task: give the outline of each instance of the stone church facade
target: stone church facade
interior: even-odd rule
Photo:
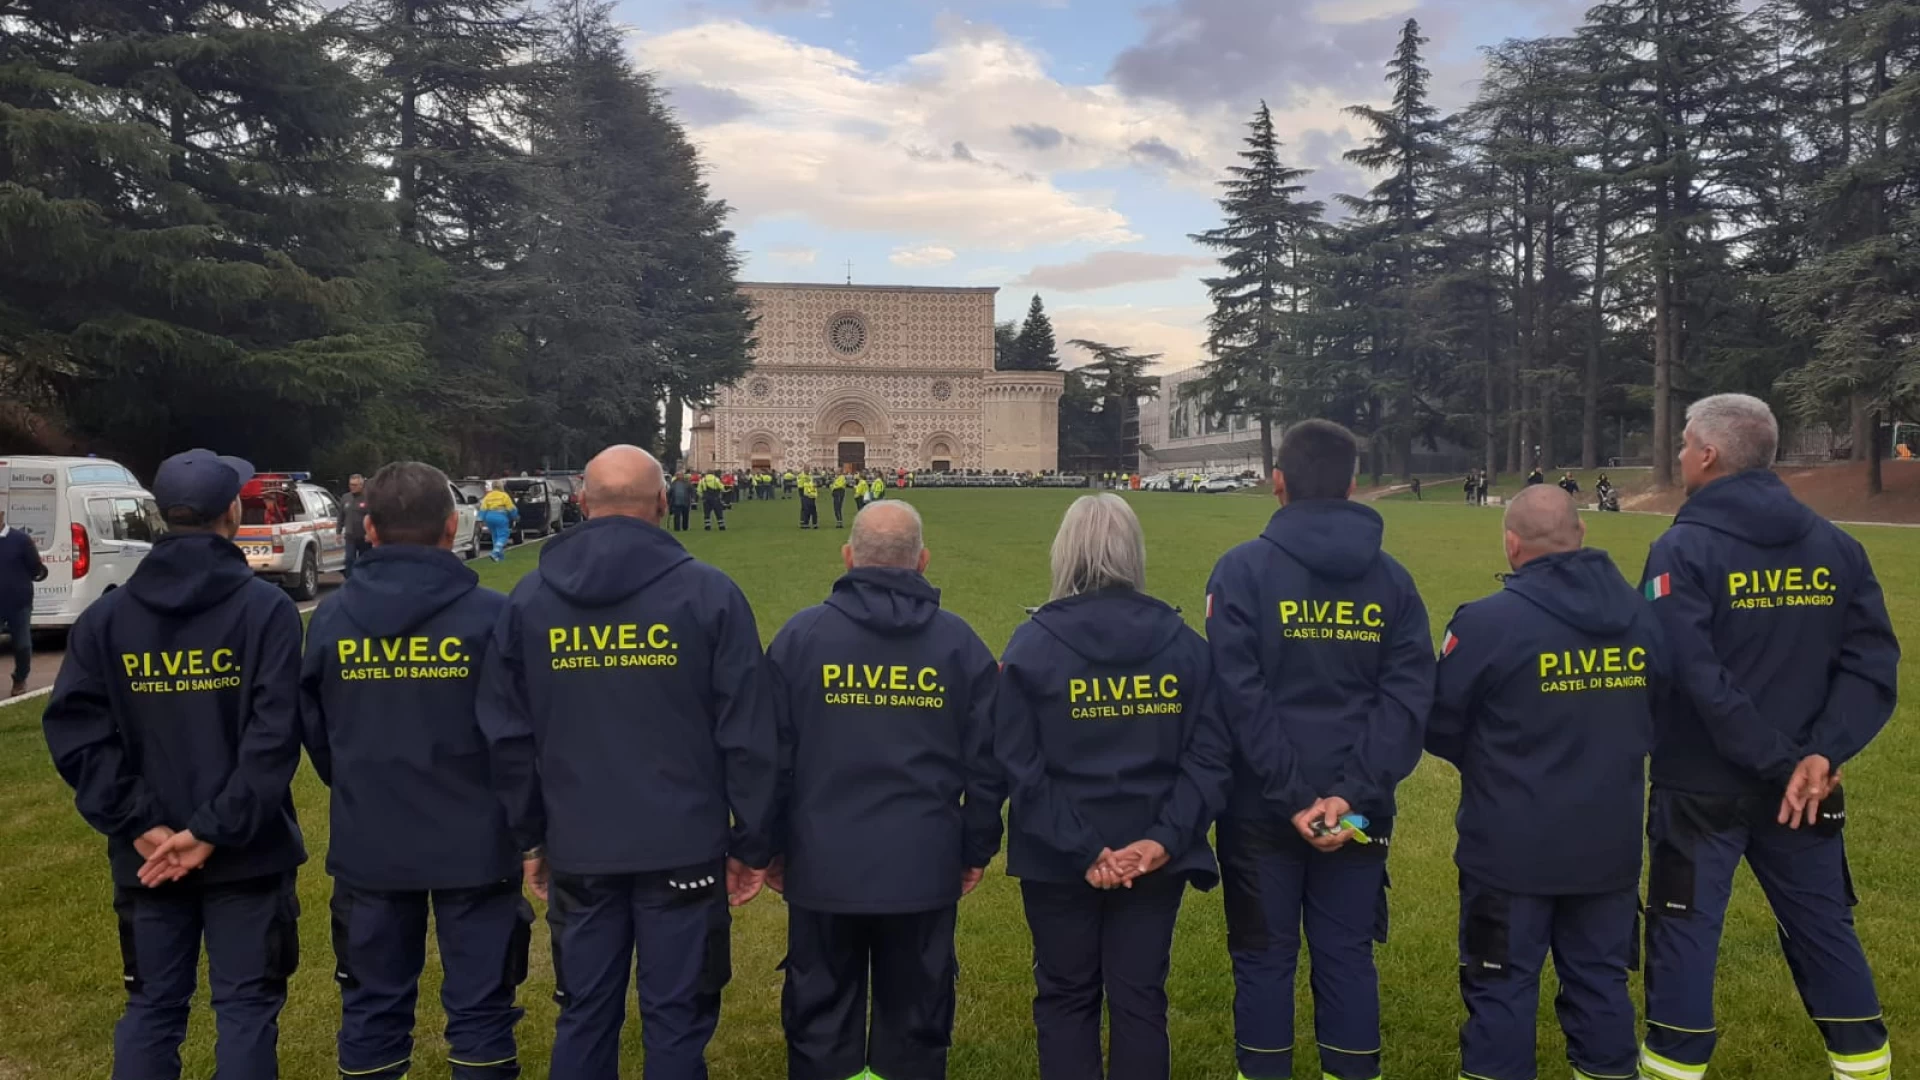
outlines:
[[[1061,372],[994,372],[994,288],[974,288],[744,283],[739,288],[754,308],[758,346],[750,372],[696,411],[689,462],[695,469],[753,468],[829,470],[842,466],[877,469],[1046,471],[1056,466]]]

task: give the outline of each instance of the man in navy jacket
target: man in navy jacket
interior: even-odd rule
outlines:
[[[1770,469],[1778,444],[1777,422],[1763,401],[1728,393],[1702,399],[1689,407],[1680,464],[1689,497],[1672,526],[1652,547],[1643,582],[1673,657],[1677,687],[1659,711],[1647,832],[1652,846],[1647,902],[1647,1031],[1639,1067],[1650,1080],[1699,1080],[1714,1049],[1713,985],[1720,935],[1737,865],[1744,857],[1774,908],[1783,948],[1804,1004],[1823,1034],[1835,1074],[1861,1080],[1883,1080],[1891,1075],[1891,1053],[1874,982],[1853,924],[1853,893],[1842,836],[1845,810],[1837,772],[1881,731],[1895,708],[1899,651],[1877,581],[1861,544],[1799,503]]]
[[[1222,556],[1208,584],[1207,629],[1215,671],[1236,750],[1233,788],[1217,833],[1236,986],[1235,1023],[1240,1071],[1251,1080],[1275,1080],[1291,1075],[1295,978],[1302,924],[1311,956],[1316,1028],[1324,1073],[1338,1080],[1373,1080],[1380,1075],[1380,1005],[1372,945],[1387,933],[1386,858],[1395,808],[1394,789],[1417,764],[1433,690],[1434,658],[1426,610],[1407,571],[1381,550],[1382,521],[1371,508],[1349,501],[1358,451],[1351,433],[1326,421],[1308,421],[1287,430],[1273,480],[1283,505],[1261,535]],[[1368,819],[1358,832],[1341,823],[1351,813]]]
[[[615,1080],[629,973],[636,968],[647,1080],[705,1080],[705,1049],[717,1025],[722,990],[731,976],[728,903],[744,904],[760,890],[769,858],[778,744],[770,712],[761,707],[763,658],[752,612],[737,586],[722,573],[697,561],[661,526],[668,500],[659,463],[642,449],[619,445],[597,455],[585,471],[584,524],[546,543],[537,569],[520,580],[496,626],[483,680],[479,717],[526,877],[535,894],[548,899],[560,1011],[550,1071],[569,1080]]]
[[[223,1077],[275,1078],[278,1019],[298,957],[296,869],[306,858],[289,788],[299,757],[298,679],[302,628],[295,606],[281,590],[256,578],[232,539],[241,524],[240,488],[254,473],[245,461],[194,449],[164,461],[151,488],[169,528],[125,585],[92,605],[77,622],[43,724],[56,769],[73,788],[81,815],[108,839],[128,1003],[114,1036],[113,1080],[176,1080],[204,939],[217,1029],[216,1070]]]
[[[331,789],[327,866],[335,881],[331,905],[335,974],[343,998],[338,1067],[342,1076],[400,1080],[412,1066],[414,1012],[431,911],[445,974],[441,988],[452,1072],[456,1080],[508,1080],[519,1075],[514,1029],[521,1016],[514,995],[526,972],[532,909],[521,896],[521,867],[490,779],[487,750],[475,716],[482,657],[506,597],[486,588],[451,551],[460,526],[446,476],[432,466],[408,461],[382,467],[363,490],[369,552],[358,559],[354,576],[312,616],[302,674],[303,737],[316,772]]]
[[[1551,949],[1561,987],[1558,1008],[1575,1077],[1602,1080],[1635,1075],[1635,1020],[1628,989],[1638,921],[1646,757],[1653,747],[1653,703],[1666,686],[1664,651],[1654,613],[1602,550],[1583,548],[1584,526],[1568,492],[1538,484],[1517,494],[1505,511],[1505,550],[1513,572],[1502,591],[1458,609],[1444,639],[1426,748],[1460,768],[1457,859],[1460,872],[1460,982],[1469,1017],[1461,1031],[1462,1075],[1495,1080],[1532,1080],[1535,1074],[1539,974]]]
[[[32,651],[31,620],[34,598],[34,585],[47,577],[47,570],[34,540],[23,531],[6,525],[5,505],[0,505],[0,629],[10,634],[14,661],[9,697],[17,697],[24,693],[31,670]]]
[[[996,667],[991,653],[965,621],[939,608],[939,593],[922,576],[928,560],[917,512],[907,503],[874,503],[858,515],[843,556],[848,569],[825,602],[794,615],[769,647],[768,710],[781,732],[781,821],[785,835],[784,863],[773,879],[789,903],[783,1014],[792,1080],[938,1080],[945,1075],[955,1004],[957,902],[977,885],[1000,843],[1002,794],[993,757],[992,714]]]

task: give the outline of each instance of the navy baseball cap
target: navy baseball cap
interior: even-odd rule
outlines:
[[[176,507],[185,507],[204,519],[213,519],[227,511],[245,483],[253,478],[256,469],[248,462],[240,458],[218,455],[206,449],[194,449],[172,456],[161,463],[155,475],[151,490],[163,513]]]

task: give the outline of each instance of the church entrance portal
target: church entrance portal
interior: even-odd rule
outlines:
[[[849,467],[855,470],[864,470],[866,466],[866,443],[862,441],[842,441],[838,443],[838,464],[843,472]]]

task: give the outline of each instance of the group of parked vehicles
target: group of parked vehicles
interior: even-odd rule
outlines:
[[[49,573],[36,587],[32,621],[36,628],[69,628],[92,602],[126,582],[167,526],[155,500],[130,470],[113,461],[95,457],[0,456],[0,502],[7,524],[34,539]],[[261,472],[241,490],[243,522],[235,541],[256,574],[279,583],[300,601],[318,597],[321,575],[343,571],[347,552],[340,499],[304,472]],[[550,535],[582,520],[579,473],[555,473],[495,480],[513,497],[520,512],[514,542]],[[474,560],[492,547],[476,509],[487,482],[471,478],[449,484],[459,521],[455,552]]]

